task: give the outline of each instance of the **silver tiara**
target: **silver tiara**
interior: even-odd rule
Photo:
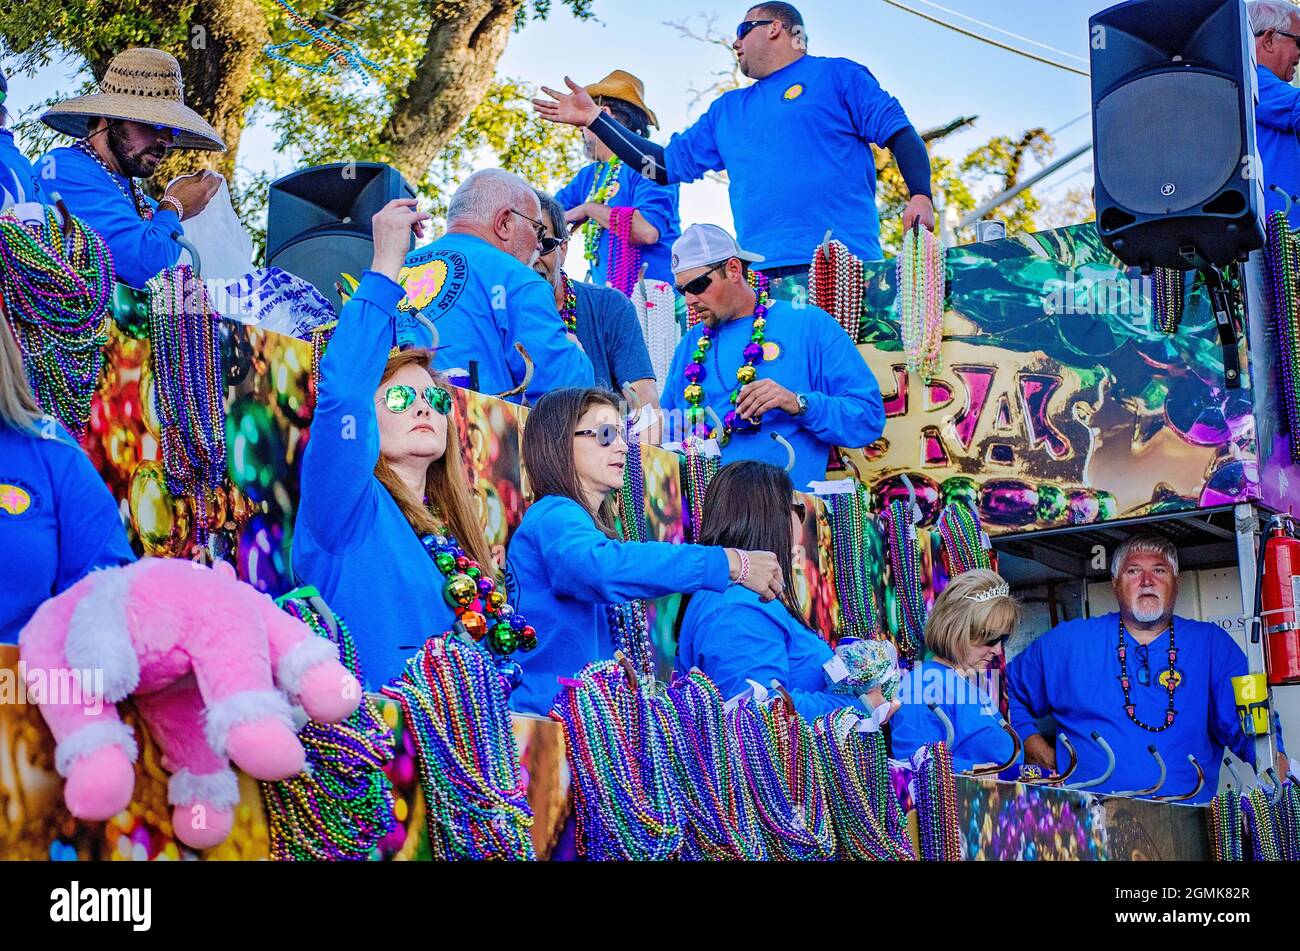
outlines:
[[[1009,596],[1010,590],[1008,583],[1004,582],[1003,583],[985,590],[977,594],[973,595],[964,596],[964,600],[971,600],[978,603],[983,603],[1003,597]]]

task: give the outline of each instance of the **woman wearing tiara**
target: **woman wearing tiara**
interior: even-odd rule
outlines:
[[[974,569],[955,577],[938,597],[925,626],[926,657],[904,676],[899,696],[903,704],[891,720],[893,757],[906,760],[925,744],[945,739],[946,727],[936,710],[945,713],[953,728],[952,751],[954,767],[960,771],[1008,762],[1015,750],[1014,741],[1003,727],[995,695],[988,682],[989,668],[1015,630],[1019,615],[1018,603],[1010,596],[1008,584],[992,570]]]

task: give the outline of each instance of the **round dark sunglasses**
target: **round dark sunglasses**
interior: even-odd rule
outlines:
[[[417,395],[417,388],[403,384],[396,384],[387,388],[384,395],[384,403],[392,413],[403,413],[413,406],[418,395],[422,395],[425,401],[433,410],[445,416],[450,414],[453,402],[450,393],[441,387],[427,386]]]
[[[592,429],[579,430],[574,433],[574,437],[594,437],[599,445],[605,447],[613,445],[622,435],[622,427],[616,424],[604,423]]]

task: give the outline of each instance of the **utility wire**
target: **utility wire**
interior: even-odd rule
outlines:
[[[884,0],[884,2],[931,22],[971,38],[1029,59],[1088,78],[1089,73],[1076,67],[1058,62],[998,41],[966,29],[906,5],[896,0]]]
[[[1087,64],[1087,58],[1051,46],[1021,35],[1008,31],[997,26],[943,6],[930,0],[916,0],[925,5],[984,27],[1013,38],[1078,61]]]

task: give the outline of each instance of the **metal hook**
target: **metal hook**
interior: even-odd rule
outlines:
[[[830,252],[830,244],[832,232],[833,229],[828,228],[825,233],[823,240],[820,247],[823,257],[828,259]]]
[[[1116,765],[1115,753],[1107,741],[1102,737],[1098,731],[1093,731],[1091,737],[1097,744],[1101,746],[1107,758],[1107,766],[1102,775],[1090,781],[1068,785],[1063,788],[1078,790],[1094,788],[1106,782],[1113,773]]]
[[[629,687],[635,691],[639,685],[639,680],[634,666],[630,660],[621,650],[617,650],[614,655],[614,659],[621,665],[625,674]]]
[[[515,341],[514,346],[525,362],[525,375],[523,381],[516,387],[508,391],[495,395],[499,399],[504,399],[525,393],[533,378],[535,368],[532,359],[521,343]]]
[[[923,514],[919,506],[916,501],[917,495],[914,487],[906,472],[900,474],[900,478],[908,493],[909,514],[913,525],[919,524],[923,518]]]
[[[1272,184],[1268,187],[1283,197],[1285,203],[1284,210],[1284,215],[1289,218],[1294,199],[1290,193],[1276,184]]]
[[[939,708],[936,702],[931,701],[927,703],[928,708],[939,718],[944,728],[946,745],[951,749],[954,741],[955,732],[952,721],[943,709]]]
[[[1225,756],[1222,763],[1228,768],[1230,774],[1235,782],[1238,789],[1244,792],[1246,787],[1242,780],[1233,763],[1229,757]]]
[[[1070,777],[1077,768],[1078,763],[1077,752],[1065,732],[1058,732],[1057,737],[1065,747],[1069,755],[1069,764],[1064,772],[1035,779],[1021,779],[1022,784],[1031,785],[1059,786]]]
[[[643,301],[648,301],[648,291],[645,284],[645,276],[649,267],[648,262],[642,264],[637,279],[637,285],[641,293]]]
[[[1264,775],[1268,777],[1268,781],[1273,787],[1271,792],[1265,787],[1265,792],[1268,797],[1270,802],[1276,802],[1282,791],[1282,782],[1278,777],[1273,767],[1269,766],[1264,772]]]
[[[192,261],[192,270],[196,276],[201,276],[202,272],[201,258],[199,252],[193,243],[184,237],[182,233],[178,231],[173,233],[171,237],[178,245],[189,253]]]
[[[856,464],[846,452],[840,452],[840,458],[841,462],[845,467],[850,469],[853,473],[858,482],[863,482],[861,472]]]
[[[787,473],[791,472],[795,466],[796,456],[794,448],[787,439],[777,432],[771,432],[770,435],[772,439],[785,448],[788,454],[788,462],[784,469]]]
[[[973,777],[998,774],[1011,767],[1019,759],[1022,747],[1021,739],[1015,730],[1004,718],[999,715],[999,724],[1002,728],[1013,740],[1013,751],[1011,757],[1002,764],[973,770],[965,774]]]
[[[1132,798],[1138,798],[1152,795],[1163,785],[1167,775],[1166,763],[1153,743],[1147,747],[1147,751],[1156,761],[1158,768],[1158,775],[1157,782],[1152,786],[1146,789],[1114,792],[1110,795],[1122,796]]]
[[[1154,797],[1155,801],[1174,803],[1187,801],[1193,799],[1199,794],[1205,783],[1205,773],[1193,754],[1188,753],[1187,758],[1194,768],[1197,775],[1197,782],[1194,788],[1188,793],[1181,795],[1171,795]]]
[[[784,685],[774,678],[771,682],[772,687],[784,701],[787,706],[788,716],[792,719],[798,714],[792,696]]]

